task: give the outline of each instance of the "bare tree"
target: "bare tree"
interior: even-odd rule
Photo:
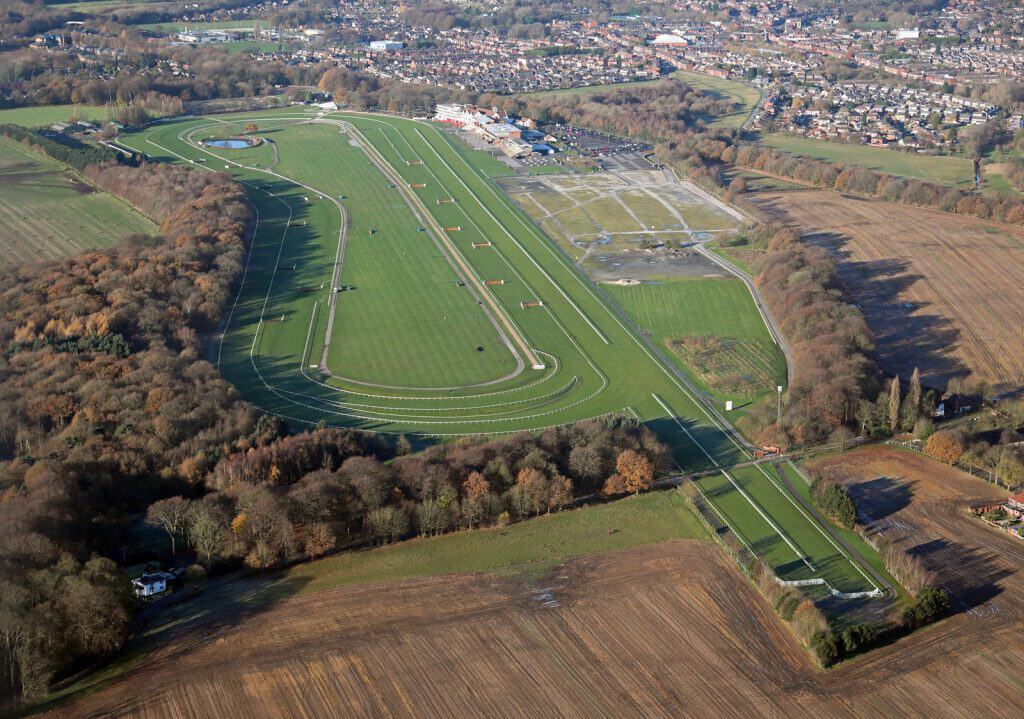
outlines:
[[[226,533],[226,523],[223,516],[212,506],[205,502],[194,502],[189,510],[187,521],[187,531],[189,542],[200,557],[204,559],[204,565],[208,568],[212,563],[213,559],[221,550],[224,544]]]
[[[176,554],[176,538],[184,533],[189,509],[191,502],[180,496],[176,496],[154,502],[149,508],[146,517],[146,522],[152,526],[158,526],[164,529],[170,538],[172,549],[172,554]]]

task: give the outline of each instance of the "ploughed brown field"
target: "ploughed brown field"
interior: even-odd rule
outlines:
[[[575,560],[538,585],[483,576],[454,576],[352,587],[284,599],[265,610],[183,627],[122,677],[53,713],[62,716],[230,717],[473,716],[743,717],[1020,716],[1024,706],[1024,578],[1024,545],[973,520],[962,511],[964,501],[1001,495],[980,481],[908,453],[873,449],[819,462],[819,468],[849,483],[875,521],[884,522],[891,539],[919,547],[930,567],[942,570],[958,613],[942,623],[826,673],[814,669],[801,647],[726,557],[710,542],[676,541]]]
[[[883,368],[906,378],[919,365],[926,384],[943,387],[951,377],[975,377],[993,385],[1016,388],[1024,384],[1024,230],[1012,226],[897,204],[853,198],[826,189],[755,193],[748,199],[761,214],[801,229],[807,239],[833,251],[840,259],[838,268],[850,300],[860,305],[876,340],[878,355]]]

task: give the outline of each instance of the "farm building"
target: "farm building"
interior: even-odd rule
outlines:
[[[173,575],[166,572],[153,572],[144,574],[132,581],[133,586],[136,596],[141,597],[149,597],[157,595],[167,591],[167,584],[169,580],[173,579]]]

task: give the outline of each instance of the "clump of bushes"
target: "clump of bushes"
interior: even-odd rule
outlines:
[[[813,482],[811,488],[811,494],[817,506],[827,513],[832,519],[847,529],[852,529],[856,521],[857,513],[855,504],[848,490],[843,486],[831,480],[827,480],[818,476]]]
[[[812,637],[809,645],[822,667],[829,667],[841,660],[870,649],[875,643],[880,635],[878,629],[873,623],[863,622],[847,628],[840,633],[830,629],[816,631]]]
[[[946,615],[950,607],[949,597],[945,590],[935,587],[926,587],[919,592],[913,604],[904,609],[902,616],[903,625],[908,629],[912,630],[934,622]]]

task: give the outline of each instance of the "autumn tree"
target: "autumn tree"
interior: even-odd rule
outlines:
[[[402,508],[391,506],[384,506],[369,512],[366,516],[367,530],[371,537],[382,543],[395,541],[408,531],[409,523],[408,516]]]
[[[1002,484],[1008,488],[1014,489],[1024,483],[1024,463],[1019,455],[1014,452],[1005,449],[1001,453],[996,471]]]
[[[561,509],[573,501],[572,483],[568,478],[558,473],[550,482],[548,500],[548,511]]]
[[[608,477],[603,486],[601,492],[604,497],[612,497],[624,494],[628,491],[627,489],[625,477],[618,473],[614,473]]]
[[[336,544],[336,536],[328,523],[320,522],[316,522],[306,527],[303,548],[306,556],[313,559],[318,558],[328,553],[334,549]]]
[[[369,509],[379,508],[385,501],[389,490],[393,483],[392,475],[388,468],[374,457],[356,456],[345,460],[340,469],[341,475],[353,485],[359,497]]]
[[[448,507],[437,499],[429,498],[424,500],[415,507],[416,526],[421,536],[434,536],[443,532],[448,528],[451,516]]]
[[[925,453],[937,460],[950,465],[955,465],[965,450],[963,439],[960,434],[949,430],[943,430],[934,433],[929,438],[925,446]]]
[[[627,449],[619,454],[616,461],[616,472],[624,478],[624,486],[626,491],[636,494],[643,490],[649,489],[653,485],[654,477],[654,467],[648,458],[631,449]]]
[[[519,472],[516,479],[516,487],[520,490],[528,512],[532,514],[538,514],[547,509],[550,492],[550,484],[543,472],[534,468],[526,468]]]
[[[190,502],[179,495],[154,502],[148,509],[146,519],[148,524],[162,528],[167,532],[171,543],[172,554],[176,554],[176,539],[185,532],[188,513]]]
[[[249,122],[244,125],[244,130],[246,134],[252,134],[258,132],[259,128],[255,122]]]
[[[478,470],[470,473],[462,486],[463,498],[461,507],[462,511],[462,517],[468,527],[472,528],[483,521],[486,510],[485,499],[490,491],[490,487],[485,477]]]

